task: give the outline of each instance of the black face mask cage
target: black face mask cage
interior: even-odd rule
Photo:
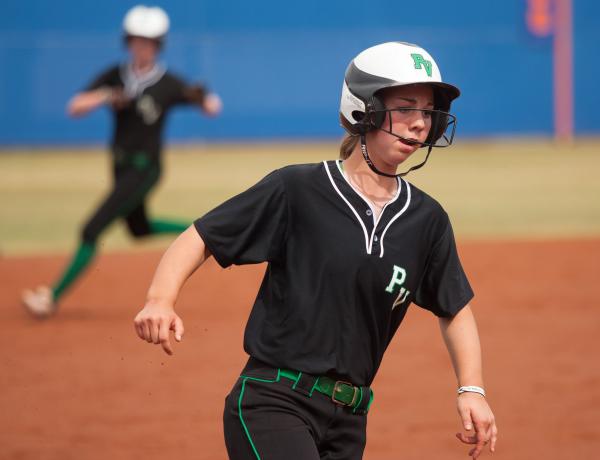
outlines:
[[[439,110],[431,110],[412,108],[403,108],[399,109],[370,110],[371,124],[375,127],[396,137],[406,140],[411,144],[410,140],[393,132],[392,127],[392,112],[404,113],[408,111],[419,111],[431,117],[431,125],[429,134],[424,142],[412,142],[420,147],[429,147],[444,148],[451,145],[454,138],[456,127],[456,117],[450,113]],[[388,118],[387,129],[383,127],[385,123],[386,113]]]
[[[425,165],[434,147],[447,147],[451,145],[454,138],[456,126],[456,117],[450,113],[435,109],[431,110],[411,108],[404,108],[400,109],[394,109],[372,110],[368,111],[371,128],[379,129],[407,142],[422,147],[427,147],[427,153],[425,159],[420,163],[399,174],[389,174],[378,170],[372,161],[367,150],[366,139],[366,130],[360,134],[361,152],[367,164],[372,171],[379,175],[387,177],[402,177],[408,174],[412,171],[419,169]],[[400,112],[420,110],[422,112],[428,112],[432,118],[430,130],[429,134],[424,142],[413,141],[397,134],[392,131],[392,117],[388,115],[389,125],[388,129],[382,128],[387,113],[396,111]]]

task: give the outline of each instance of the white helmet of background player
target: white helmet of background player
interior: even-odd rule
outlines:
[[[393,134],[383,124],[386,117],[385,108],[380,92],[387,88],[417,84],[427,84],[432,86],[434,91],[434,110],[432,114],[432,124],[429,136],[421,146],[438,147],[445,147],[451,144],[453,139],[456,119],[453,115],[449,114],[451,102],[461,94],[458,88],[442,81],[440,70],[431,55],[424,49],[416,45],[402,42],[389,42],[374,46],[363,51],[352,60],[345,73],[340,108],[340,119],[344,128],[352,135],[363,135],[374,129],[382,129]]]
[[[150,7],[143,5],[139,5],[130,9],[125,16],[123,23],[123,30],[126,37],[141,37],[151,39],[162,42],[168,31],[170,23],[169,18],[165,11],[159,7]]]

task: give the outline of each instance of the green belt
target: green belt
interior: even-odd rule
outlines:
[[[371,390],[365,387],[354,386],[350,383],[342,381],[337,381],[325,376],[316,377],[313,389],[329,397],[335,403],[343,406],[347,406],[355,409],[361,405],[365,406],[365,413],[368,411],[373,395]],[[297,383],[300,378],[302,372],[284,369],[279,369],[279,375]],[[369,402],[365,405],[365,398],[369,398]],[[364,394],[366,390],[370,394]]]

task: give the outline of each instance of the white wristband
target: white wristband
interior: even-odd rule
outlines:
[[[466,392],[472,392],[477,393],[485,397],[485,392],[483,388],[476,386],[461,386],[457,391],[459,395]]]

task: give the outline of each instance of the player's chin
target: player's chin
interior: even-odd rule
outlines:
[[[419,145],[412,144],[408,144],[400,141],[395,147],[392,153],[394,163],[399,164],[405,161],[414,153],[419,149]]]

